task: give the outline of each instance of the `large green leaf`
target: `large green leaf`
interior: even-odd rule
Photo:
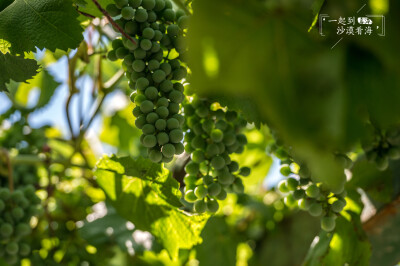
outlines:
[[[160,165],[143,158],[133,159],[129,157],[119,158],[115,157],[105,157],[98,162],[95,173],[98,182],[117,211],[122,216],[133,223],[138,229],[151,232],[170,254],[172,258],[177,258],[179,249],[188,249],[201,242],[200,233],[208,218],[208,215],[190,215],[178,209],[181,205],[180,200],[181,195],[178,182],[173,178],[171,173]]]
[[[36,61],[32,59],[26,59],[22,56],[15,56],[8,53],[4,54],[0,53],[0,91],[7,91],[6,84],[13,80],[19,82],[24,82],[29,79],[30,79],[37,74],[38,66]]]
[[[13,89],[17,91],[10,91],[14,96],[17,103],[23,106],[27,107],[28,102],[30,93],[33,89],[37,89],[40,91],[40,95],[36,103],[31,107],[36,108],[40,108],[46,105],[50,100],[54,93],[56,89],[60,84],[59,82],[55,81],[53,76],[46,70],[44,69],[37,75],[31,80],[26,83],[21,83]]]
[[[0,38],[5,40],[11,43],[10,52],[20,54],[27,51],[35,51],[35,47],[41,49],[46,48],[54,52],[57,48],[65,51],[68,49],[78,47],[83,38],[82,33],[83,29],[77,19],[78,15],[70,0],[43,0],[39,1],[21,0],[16,0],[0,13]]]

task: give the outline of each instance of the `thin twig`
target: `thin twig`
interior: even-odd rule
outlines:
[[[97,0],[92,0],[92,1],[103,14],[105,16],[106,16],[109,21],[120,33],[134,44],[136,45],[137,43],[134,39],[125,32],[112,18],[105,9],[102,8],[100,4],[99,4]]]

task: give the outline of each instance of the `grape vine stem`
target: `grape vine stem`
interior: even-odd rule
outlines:
[[[92,0],[92,1],[96,6],[103,14],[108,20],[120,33],[134,44],[136,45],[137,43],[134,39],[125,32],[112,18],[106,10],[102,8],[100,4],[99,4],[97,0]]]

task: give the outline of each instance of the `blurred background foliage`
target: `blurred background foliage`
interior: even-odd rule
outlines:
[[[26,53],[26,59],[36,59],[42,70],[27,83],[12,81],[7,85],[8,93],[0,93],[0,142],[9,152],[15,168],[27,164],[35,167],[36,187],[44,212],[31,221],[33,231],[29,239],[33,254],[22,261],[22,265],[321,265],[396,265],[400,260],[399,215],[400,163],[393,160],[385,171],[379,171],[374,164],[367,161],[359,142],[366,134],[365,123],[369,121],[382,131],[400,122],[400,70],[399,57],[400,37],[398,33],[400,2],[393,0],[347,1],[207,0],[176,2],[174,7],[185,7],[193,13],[188,34],[190,82],[186,89],[219,102],[223,105],[242,113],[250,122],[245,131],[249,143],[243,153],[233,158],[252,169],[252,174],[244,180],[245,194],[230,194],[215,216],[190,216],[178,209],[183,170],[189,156],[185,154],[163,168],[138,158],[146,153],[139,142],[140,132],[135,128],[129,96],[130,91],[119,62],[106,61],[105,54],[115,36],[103,19],[91,19],[81,14],[78,19],[85,32],[79,48],[52,52],[47,49]],[[275,192],[275,186],[283,177],[279,172],[279,160],[268,151],[275,142],[273,134],[295,150],[297,156],[307,163],[315,176],[334,189],[346,181],[342,167],[331,158],[333,153],[348,153],[355,162],[346,188],[348,205],[337,223],[335,234],[320,232],[319,220],[299,211],[297,207],[285,207],[281,193]],[[334,46],[339,39],[334,29],[327,29],[328,35],[322,38],[318,33],[318,14],[328,14],[332,16],[352,16],[365,5],[360,14],[383,14],[386,18],[386,37],[346,37]],[[97,17],[102,16],[91,1],[74,1],[75,8]],[[27,145],[33,147],[27,155],[22,149]],[[101,0],[101,5],[106,6],[112,0]],[[5,9],[12,1],[7,1],[0,8]],[[150,182],[149,178],[157,178],[158,183]],[[102,154],[114,154],[125,157],[106,156]]]

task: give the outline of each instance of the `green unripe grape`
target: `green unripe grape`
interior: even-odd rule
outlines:
[[[175,150],[175,154],[178,155],[182,154],[184,151],[184,146],[183,144],[179,142],[180,143],[174,143]]]
[[[185,120],[184,116],[180,114],[175,114],[171,117],[177,119],[180,126],[182,126],[184,124]]]
[[[172,59],[174,60],[170,60],[169,63],[171,65],[172,69],[176,69],[180,68],[181,64],[180,66],[180,63],[178,59]]]
[[[135,59],[133,55],[134,54],[127,54],[129,55],[125,56],[124,60],[124,64],[128,65],[132,65],[132,64]]]
[[[333,231],[336,225],[335,218],[333,217],[326,216],[321,219],[321,227],[324,231],[329,232]]]
[[[284,165],[286,166],[281,167],[280,172],[281,174],[285,176],[289,176],[292,172],[290,166]]]
[[[228,166],[228,168],[231,173],[235,172],[239,170],[239,165],[236,161],[232,161]]]
[[[234,122],[232,121],[236,120],[237,116],[237,113],[234,111],[227,111],[225,115],[226,120],[230,122]]]
[[[129,5],[134,8],[137,8],[141,5],[142,1],[143,0],[128,0]]]
[[[152,47],[150,51],[150,52],[155,53],[161,50],[161,45],[156,41],[152,41]],[[153,59],[159,61],[159,62],[161,61],[157,59]]]
[[[176,80],[180,80],[184,79],[187,75],[187,69],[184,67],[180,67],[180,68],[173,71],[173,79]]]
[[[160,65],[160,69],[164,71],[166,75],[169,75],[171,73],[172,69],[170,64],[165,62]]]
[[[156,5],[155,0],[143,0],[142,3],[142,7],[148,10],[152,10],[155,6]]]
[[[146,119],[144,115],[142,115],[138,117],[135,121],[135,126],[140,129],[146,124]]]
[[[152,87],[148,87],[145,91],[145,95],[148,99],[153,100],[157,99],[158,97],[158,91],[156,87],[150,86]]]
[[[248,167],[244,167],[240,168],[239,176],[240,175],[244,177],[246,177],[250,175],[251,171],[252,170]]]
[[[140,48],[144,50],[145,51],[149,51],[152,47],[152,42],[150,40],[146,39],[142,39],[140,42]]]
[[[146,10],[144,9],[137,9],[135,15],[135,20],[139,22],[143,22],[147,21],[148,17],[148,14]]]
[[[207,200],[207,211],[212,212],[210,213],[214,213],[218,211],[219,207],[219,205],[217,201],[212,199],[211,198],[208,202]]]
[[[117,58],[122,59],[129,54],[129,50],[124,47],[118,47],[120,48],[116,49],[116,54]]]
[[[210,175],[204,175],[202,179],[204,184],[208,186],[214,182],[214,178]]]
[[[211,161],[211,165],[216,169],[219,170],[225,167],[226,164],[224,159],[220,156],[217,156],[213,157]]]
[[[187,164],[186,163],[185,169],[186,173],[188,173],[190,175],[197,175],[199,172],[199,164],[196,163],[192,161]]]
[[[304,186],[309,184],[311,180],[310,179],[302,178],[300,176],[300,178],[299,182],[300,186]]]
[[[31,227],[27,224],[25,223],[21,223],[17,225],[15,230],[16,234],[17,235],[21,237],[21,236],[25,236],[30,234],[31,230]]]
[[[118,60],[118,58],[116,54],[116,51],[114,50],[110,50],[107,55],[107,57],[110,61],[114,61]]]
[[[166,120],[162,119],[158,119],[155,123],[155,126],[157,130],[161,131],[165,130],[166,126],[167,125]]]
[[[164,145],[162,148],[162,152],[165,157],[170,158],[174,156],[175,152],[175,148],[173,144],[167,143],[169,144]]]
[[[157,121],[159,117],[157,113],[153,112],[149,113],[148,113],[146,117],[146,121],[149,123],[153,124]]]
[[[211,132],[214,127],[214,121],[210,119],[206,119],[201,125],[202,130],[203,130],[208,133],[212,133]]]
[[[387,169],[389,165],[389,162],[388,157],[384,156],[380,157],[377,157],[375,160],[376,165],[378,169],[378,170],[383,171]]]
[[[156,104],[159,108],[161,106],[168,107],[169,103],[168,99],[164,97],[162,97],[158,99]]]
[[[174,24],[172,24],[168,26],[167,31],[168,35],[172,37],[174,37],[178,36],[180,30],[178,25]]]
[[[283,160],[287,160],[288,156],[287,152],[283,149],[282,148],[278,148],[275,152],[275,156],[279,159],[285,161]]]
[[[147,100],[148,99],[144,96],[146,95],[140,94],[139,94],[135,96],[134,101],[135,104],[140,106],[143,102]]]
[[[305,191],[301,189],[297,189],[299,190],[295,190],[293,193],[293,197],[295,200],[299,200],[304,198],[305,194]]]
[[[224,144],[220,142],[221,143],[217,143],[218,149],[219,147],[219,152],[220,154],[225,152],[225,145]]]
[[[115,17],[119,15],[120,15],[121,12],[119,8],[114,4],[109,4],[108,6],[107,4],[106,11],[111,15],[109,16]]]
[[[173,160],[173,156],[171,157],[163,157],[162,162],[167,163],[171,162]]]
[[[128,0],[114,0],[115,3],[117,7],[121,9],[127,5],[128,5]]]
[[[199,200],[194,203],[194,208],[195,212],[200,213],[204,213],[206,211],[207,207],[206,202],[205,204],[204,200]]]
[[[133,53],[135,58],[138,60],[142,60],[142,59],[146,58],[146,51],[141,48],[136,48],[138,49],[135,49]]]
[[[221,189],[221,191],[215,198],[219,200],[225,200],[227,196],[227,192],[223,189]]]
[[[160,90],[167,93],[171,91],[173,89],[173,85],[171,81],[169,80],[164,80],[160,85]],[[161,69],[160,71],[162,71]]]
[[[204,132],[201,124],[200,122],[195,124],[194,124],[191,130],[197,135],[202,135]]]
[[[295,191],[297,188],[299,184],[299,183],[296,179],[292,178],[288,178],[287,181],[287,188],[291,191]]]
[[[231,132],[226,132],[228,133],[224,134],[223,140],[224,144],[228,145],[226,146],[230,146],[232,145],[236,142],[236,138],[235,134]]]
[[[128,34],[132,36],[132,35],[136,35],[137,34],[139,30],[139,26],[137,22],[133,21],[129,21],[125,24],[124,29],[127,34]]]
[[[161,117],[159,118],[164,118],[168,117],[169,113],[169,109],[163,106],[159,107],[156,110],[157,114]]]
[[[137,49],[138,47],[138,40],[137,40],[134,38],[133,38],[135,42],[134,44],[131,40],[127,39],[125,39],[124,43],[125,49],[126,47],[129,51],[133,51]],[[127,54],[130,55],[131,55],[134,60],[134,56],[131,54]],[[131,63],[132,65],[132,62]]]
[[[3,223],[0,227],[0,235],[6,238],[10,237],[12,234],[14,230],[13,231],[13,226],[11,224],[7,223]]]
[[[155,133],[155,127],[151,124],[145,124],[142,128],[143,133],[147,135],[150,135]]]
[[[18,253],[19,248],[17,243],[15,242],[9,242],[6,246],[6,252],[11,255],[14,255]]]
[[[174,118],[171,118],[167,120],[167,128],[171,130],[174,129],[179,128],[179,122],[178,120]]]
[[[143,78],[138,78],[136,82],[136,88],[139,90],[143,90],[147,88],[150,84],[150,82],[147,78],[141,77]]]
[[[315,217],[320,216],[322,214],[323,210],[321,204],[317,203],[313,203],[309,208],[309,210],[308,210],[310,214],[311,215]]]
[[[308,210],[310,206],[311,205],[307,204],[307,200],[306,198],[302,198],[298,201],[298,205],[300,209],[304,210]]]
[[[155,163],[159,163],[162,159],[162,157],[163,157],[161,152],[157,150],[151,150],[149,154],[149,157],[151,161]]]
[[[149,11],[148,14],[148,20],[146,20],[150,23],[154,23],[157,19],[158,18],[156,13],[153,11]]]
[[[161,132],[157,134],[157,140],[159,145],[161,146],[168,143],[169,141],[169,137],[167,133],[165,132]]]
[[[198,199],[195,194],[193,190],[188,190],[187,192],[186,190],[185,196],[185,200],[188,202],[192,203],[198,200]]]
[[[154,71],[158,69],[159,69],[160,63],[156,60],[153,59],[149,61],[148,66],[149,70]]]
[[[200,136],[195,136],[197,137],[194,137],[191,143],[191,146],[195,149],[204,149],[205,145],[205,143],[204,139]]]
[[[156,146],[157,142],[157,140],[155,136],[153,135],[146,135],[143,140],[143,145],[148,148],[152,148],[152,147]]]
[[[240,178],[236,178],[234,181],[233,185],[233,189],[236,193],[240,194],[244,192],[244,186],[241,179]]]
[[[182,16],[178,19],[178,23],[179,27],[183,29],[187,29],[189,24],[189,17],[185,15],[186,16]]]
[[[151,101],[147,100],[143,101],[140,105],[140,108],[143,113],[148,113],[152,111],[153,111],[154,105]],[[162,116],[157,112],[157,113],[159,115],[160,115],[161,118]],[[157,109],[158,111],[158,108]]]
[[[184,96],[183,96],[182,92],[175,90],[174,90],[169,93],[169,98],[171,101],[172,102],[177,103],[181,103],[183,100]]]
[[[154,59],[155,59],[161,62],[162,61],[164,57],[163,55],[163,51],[161,50],[160,49],[157,53],[153,54],[151,58]]]
[[[176,17],[175,11],[172,9],[165,9],[163,12],[163,16],[166,21],[173,22],[175,19],[175,15]]]
[[[209,144],[208,144],[206,149],[206,153],[207,157],[213,157],[219,154],[220,154],[219,148],[217,144],[213,143]]]
[[[291,207],[295,207],[297,205],[297,201],[294,199],[292,194],[287,195],[284,199],[284,202],[286,206]]]
[[[143,73],[141,73],[133,71],[131,74],[130,78],[132,82],[135,82],[138,78],[143,77],[145,77],[145,74]]]
[[[340,213],[346,205],[346,201],[341,199],[339,199],[332,203],[331,208],[331,210],[337,213]]]
[[[165,9],[171,9],[173,6],[171,1],[169,0],[165,0]]]
[[[161,32],[162,31],[156,30],[154,30],[154,38],[153,36],[154,41],[160,41],[162,39],[163,35]]]
[[[159,83],[165,80],[166,76],[165,72],[161,70],[156,70],[152,75],[152,77],[154,81],[154,82]]]
[[[19,207],[14,207],[16,208],[13,208],[11,212],[12,212],[12,216],[16,219],[18,220],[22,218],[23,216],[24,218],[24,213],[23,209]]]
[[[194,192],[198,199],[203,199],[208,193],[207,188],[203,187],[205,186],[200,185],[195,188]]]
[[[224,136],[223,132],[219,129],[213,129],[210,134],[211,138],[214,142],[220,142],[222,141]]]
[[[124,47],[123,42],[121,39],[116,39],[114,40],[113,40],[111,44],[113,49],[116,50],[119,48]]]
[[[164,9],[165,5],[165,1],[163,0],[156,0],[155,3],[155,4],[154,10],[156,11],[160,11]]]
[[[223,120],[219,120],[215,125],[216,128],[221,130],[222,131],[226,129],[227,127],[227,123]]]
[[[185,15],[185,11],[181,9],[178,9],[176,12],[176,19],[177,21],[180,17]]]
[[[229,171],[223,170],[222,171],[218,171],[218,182],[223,185],[229,185],[233,183],[234,181],[234,177]]]
[[[288,189],[286,180],[283,180],[279,182],[278,185],[278,190],[282,193],[287,193],[291,190]]]
[[[131,7],[127,6],[123,8],[122,8],[121,12],[121,16],[125,19],[127,20],[131,20],[134,16],[135,14],[135,10]]]
[[[174,129],[170,131],[169,136],[171,142],[173,143],[177,143],[181,141],[182,141],[183,137],[183,131],[180,129]]]
[[[146,65],[145,64],[143,60],[136,60],[132,63],[132,67],[134,71],[138,72],[142,72],[144,70]]]
[[[29,245],[25,244],[26,243],[21,243],[19,246],[19,254],[22,256],[28,256],[31,250]]]
[[[192,160],[197,163],[200,163],[204,161],[205,160],[205,156],[203,151],[199,149],[199,150],[194,151],[191,156]]]
[[[213,183],[208,186],[208,194],[212,197],[216,196],[220,194],[221,190],[222,189],[220,184],[216,183]]]
[[[317,185],[313,184],[309,186],[306,190],[306,195],[311,198],[316,198],[320,196],[320,190]]]

